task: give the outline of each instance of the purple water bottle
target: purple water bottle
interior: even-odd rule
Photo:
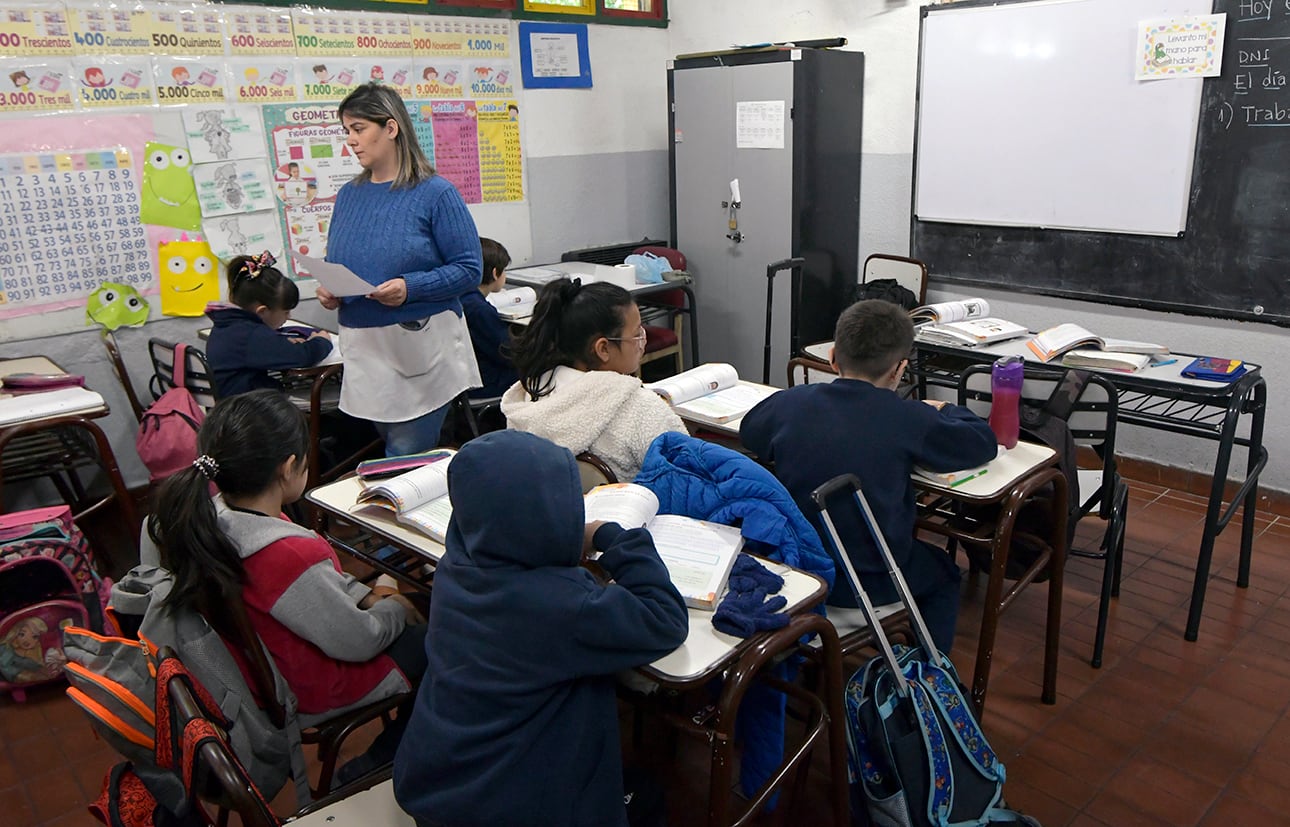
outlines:
[[[991,384],[992,402],[989,417],[989,424],[995,435],[998,443],[1009,450],[1016,446],[1019,436],[1019,405],[1024,376],[1024,364],[1022,358],[1015,356],[1007,356],[994,361],[991,372]]]

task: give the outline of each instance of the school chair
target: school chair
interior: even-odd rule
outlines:
[[[685,292],[678,289],[653,293],[640,297],[638,302],[644,309],[659,311],[668,318],[669,326],[645,324],[646,340],[645,352],[640,361],[641,365],[668,357],[674,357],[676,374],[685,370],[682,343],[682,317],[687,311]],[[651,253],[667,259],[674,270],[687,270],[687,261],[684,254],[672,248],[656,246],[643,246],[635,249],[633,254]]]
[[[601,459],[591,452],[582,452],[575,457],[580,475],[583,493],[585,494],[597,485],[609,484],[618,482],[615,474]]]
[[[1087,384],[1074,405],[1068,421],[1076,446],[1089,447],[1099,463],[1097,468],[1081,468],[1078,472],[1078,490],[1071,495],[1079,504],[1077,519],[1095,514],[1107,523],[1097,550],[1070,548],[1069,554],[1104,560],[1096,633],[1091,664],[1095,669],[1101,666],[1111,599],[1119,595],[1129,488],[1118,472],[1115,459],[1115,445],[1118,399],[1114,386],[1104,377],[1092,373]],[[990,365],[974,365],[963,372],[958,384],[958,402],[984,417],[988,416],[990,405]],[[1038,404],[1046,402],[1064,375],[1064,371],[1027,369],[1022,390],[1022,400]]]
[[[455,399],[453,404],[456,414],[456,421],[464,422],[470,435],[467,439],[473,439],[483,434],[506,428],[506,420],[500,409],[501,396],[481,398],[471,398],[467,392],[464,392]],[[468,440],[457,440],[462,443]]]
[[[343,711],[321,721],[310,720],[319,716],[300,716],[302,743],[317,745],[320,764],[318,783],[312,790],[315,799],[328,795],[343,743],[353,732],[379,717],[386,725],[390,722],[390,712],[413,697],[413,692],[395,695],[354,709]],[[276,669],[268,652],[252,627],[244,605],[239,598],[229,603],[235,627],[221,636],[233,651],[239,653],[250,674],[252,689],[275,726],[284,727],[287,722],[287,712],[277,693]]]
[[[187,345],[185,351],[186,356],[184,384],[202,409],[209,410],[216,401],[217,393],[204,352],[192,345]],[[155,337],[148,340],[148,349],[154,373],[149,382],[149,389],[154,401],[167,391],[175,387],[174,376],[174,365],[176,344]]]
[[[240,763],[219,726],[207,717],[185,680],[175,679],[167,682],[167,700],[176,746],[177,769],[185,783],[185,789],[194,805],[192,809],[195,819],[212,827],[228,825],[230,812],[238,815],[243,827],[279,827],[282,823]],[[389,769],[358,780],[292,814],[292,820],[312,816],[311,821],[330,822],[326,814],[353,809],[347,805],[353,797],[355,805],[361,799],[363,823],[372,827],[412,827],[414,821],[395,806]],[[217,816],[213,819],[202,805],[202,801],[217,806]],[[163,659],[177,656],[169,646],[159,650]],[[158,732],[159,739],[170,734]]]
[[[831,365],[810,356],[796,356],[789,359],[787,365],[787,387],[794,387],[797,382],[797,375],[800,370],[803,384],[809,384],[814,381],[827,382],[833,381],[838,375]],[[813,380],[811,375],[814,372],[820,376],[820,380]]]
[[[139,399],[113,332],[106,329],[101,329],[101,338],[114,372],[126,395],[128,402],[137,422],[142,419],[144,408]]]
[[[927,270],[926,265],[919,260],[907,257],[876,253],[868,256],[864,262],[860,284],[864,284],[879,279],[894,279],[897,284],[910,290],[916,298],[919,305],[924,304],[926,296]]]

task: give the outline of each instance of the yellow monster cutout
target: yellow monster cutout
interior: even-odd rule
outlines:
[[[204,315],[206,303],[219,300],[219,280],[217,259],[206,241],[178,241],[162,243],[159,248],[159,279],[161,298],[161,311],[163,315],[193,317]]]

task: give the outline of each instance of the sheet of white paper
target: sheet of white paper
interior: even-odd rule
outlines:
[[[785,145],[785,102],[781,100],[768,101],[738,101],[736,109],[736,148],[756,148],[783,149]]]
[[[577,36],[570,33],[535,32],[530,34],[532,73],[534,77],[551,77],[576,78],[581,75],[581,67]]]
[[[296,263],[298,271],[303,271],[314,278],[325,288],[334,295],[339,297],[367,295],[374,290],[374,286],[365,281],[343,265],[333,263],[299,253],[293,251],[292,256]]]

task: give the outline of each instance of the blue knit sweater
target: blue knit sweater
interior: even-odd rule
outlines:
[[[407,299],[401,307],[391,308],[364,297],[344,297],[339,313],[340,325],[353,328],[376,327],[427,318],[449,308],[461,316],[460,296],[476,289],[481,279],[482,261],[477,229],[462,197],[448,180],[436,175],[413,186],[394,189],[389,183],[349,182],[338,193],[327,242],[327,260],[344,265],[374,286],[401,276],[407,284]]]

